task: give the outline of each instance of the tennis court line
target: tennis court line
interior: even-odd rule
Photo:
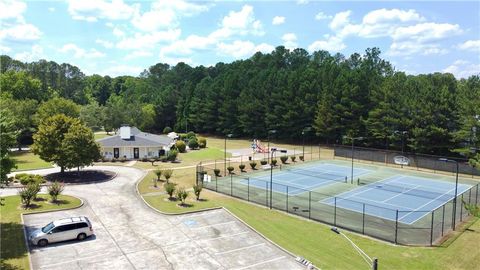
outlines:
[[[401,195],[407,195],[407,192],[411,191],[419,187],[421,187],[421,185],[417,185],[405,191],[403,191],[394,196],[382,201],[382,203],[383,203],[392,199]]]
[[[369,204],[369,206],[373,207],[382,208],[382,209],[395,211],[400,207],[399,205],[382,202],[365,198],[361,197],[359,199],[376,203],[378,205]],[[355,200],[344,200],[342,201],[350,202],[354,202],[360,204],[364,204],[364,202]],[[398,210],[401,211],[410,211],[414,210],[413,208],[405,207],[406,206],[401,206],[401,208],[407,209],[405,210]],[[384,207],[381,205],[389,205],[395,207],[396,207],[396,209],[386,208],[388,207]],[[337,199],[337,207],[338,205],[339,199],[338,201]],[[332,205],[331,203],[328,204]],[[329,200],[331,198],[330,196]]]
[[[408,216],[417,211],[421,211],[419,209],[428,205],[440,198],[446,195],[455,190],[455,188],[452,189],[444,193],[429,201],[429,202],[422,205],[411,212],[403,216],[400,220],[404,219],[407,215]],[[442,203],[438,206],[441,206],[447,203],[449,200],[445,201],[439,201]],[[425,216],[426,214],[421,217],[417,219],[413,222],[412,223],[416,222],[417,221]],[[433,211],[429,211],[427,212],[431,212]],[[436,208],[438,208],[437,206]]]
[[[387,181],[383,183],[389,183],[395,180],[399,177],[404,177],[402,176],[396,175],[385,179],[381,181],[371,183],[366,186],[360,187],[360,189],[358,192],[354,192],[353,194],[339,198],[342,200],[345,199],[349,199],[358,195],[359,194],[361,194],[376,188],[377,183],[379,183],[385,181]],[[339,197],[343,195],[341,194],[346,194],[350,193],[355,190],[352,190],[348,191],[341,193],[333,197]],[[378,202],[380,201],[375,201]]]

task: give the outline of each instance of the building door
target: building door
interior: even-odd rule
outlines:
[[[134,159],[138,159],[139,157],[139,148],[135,148],[133,149],[134,151]]]
[[[161,156],[164,156],[165,155],[165,151],[166,150],[162,149],[160,151],[159,149],[159,154],[157,155]]]
[[[119,148],[114,148],[114,158],[119,158]]]

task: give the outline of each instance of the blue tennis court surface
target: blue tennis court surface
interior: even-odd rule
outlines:
[[[275,171],[273,174],[273,191],[280,193],[288,193],[290,195],[295,195],[321,187],[340,182],[345,182],[346,176],[350,182],[351,167],[337,165],[326,163],[317,163],[315,164],[309,164],[309,166],[296,166],[282,169],[281,171]],[[270,173],[264,173],[249,178],[249,180],[242,180],[241,183],[262,189],[270,189]],[[371,172],[370,170],[358,168],[354,168],[354,179],[361,175]],[[288,191],[286,186],[289,186]]]
[[[399,210],[398,217],[398,221],[407,224],[412,224],[426,215],[436,208],[440,207],[452,199],[455,193],[455,183],[436,181],[428,178],[399,175],[377,182],[371,183],[340,194],[336,198],[332,197],[321,202],[336,206],[342,208],[362,213],[364,209],[366,214],[396,221],[396,210]],[[469,189],[471,185],[459,184],[457,194],[461,194]],[[363,208],[365,203],[365,209]]]

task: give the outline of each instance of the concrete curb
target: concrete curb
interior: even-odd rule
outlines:
[[[26,229],[24,221],[24,215],[40,214],[42,213],[55,212],[69,210],[77,209],[83,206],[84,206],[84,200],[75,196],[69,195],[67,195],[78,199],[81,201],[79,206],[63,209],[55,209],[42,211],[29,213],[22,213],[20,214],[21,218],[21,223],[23,227],[24,240],[26,245],[28,257],[29,267],[31,269],[33,269],[33,265],[31,259],[31,252],[30,252]],[[18,196],[16,195],[10,195],[13,196]]]

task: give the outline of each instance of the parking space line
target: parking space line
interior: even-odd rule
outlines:
[[[279,257],[265,261],[264,261],[254,264],[251,265],[238,268],[232,268],[238,270],[246,269],[258,266],[264,264],[268,263],[282,259],[286,258],[284,257],[286,256],[283,256]]]
[[[249,231],[245,231],[243,232],[227,235],[212,238],[204,239],[200,239],[197,241],[210,241],[220,239],[232,237],[237,236],[243,234],[249,233]]]
[[[236,223],[236,221],[230,221],[228,222],[218,223],[214,224],[206,225],[198,227],[191,227],[191,228],[187,226],[188,228],[193,229],[199,229],[209,227],[220,225],[230,224],[232,223]]]
[[[226,254],[234,252],[243,250],[252,248],[265,245],[265,243],[260,243],[258,244],[257,244],[245,247],[235,249],[226,251],[220,252],[215,253],[215,255],[219,255]]]
[[[104,254],[97,254],[95,255],[89,256],[76,259],[69,260],[67,261],[63,261],[59,263],[55,263],[46,265],[43,265],[39,268],[47,268],[47,269],[51,267],[58,266],[64,264],[70,263],[73,262],[77,262],[77,261],[90,259],[98,257],[103,257],[106,255]]]

